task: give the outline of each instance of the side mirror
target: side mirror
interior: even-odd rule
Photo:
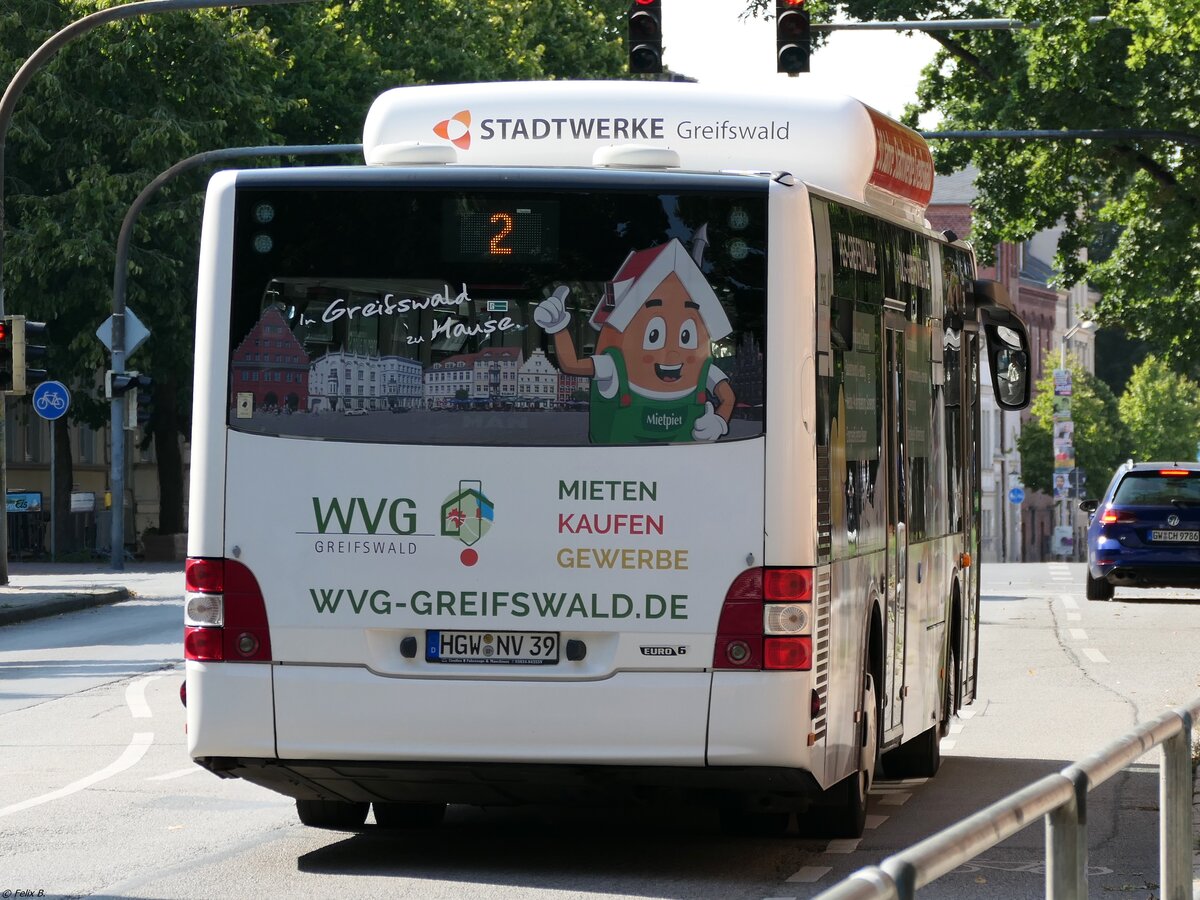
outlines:
[[[995,399],[1002,409],[1019,410],[1027,407],[1031,398],[1031,387],[1029,377],[1030,349],[1026,330],[1004,286],[997,282],[977,280],[972,285],[971,301],[983,325],[986,337],[988,361]]]
[[[1029,363],[1030,357],[1028,341],[1023,325],[1017,320],[1003,325],[987,322],[985,313],[985,331],[987,339],[989,368],[991,372],[994,395],[999,406],[1004,409],[1018,410],[1026,408],[1030,401]]]
[[[1099,499],[1083,499],[1078,504],[1078,508],[1083,511],[1088,513],[1089,515],[1094,514],[1098,507],[1099,503]]]

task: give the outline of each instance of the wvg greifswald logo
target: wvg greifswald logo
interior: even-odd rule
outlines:
[[[494,506],[482,491],[482,482],[475,480],[460,480],[457,490],[447,497],[441,508],[441,535],[456,538],[467,546],[460,555],[461,562],[467,566],[474,566],[478,560],[478,553],[473,547],[490,529],[494,520]]]

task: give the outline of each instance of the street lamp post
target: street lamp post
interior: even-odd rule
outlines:
[[[5,315],[5,300],[3,282],[5,221],[4,202],[6,139],[17,101],[36,73],[66,44],[100,26],[118,20],[159,13],[214,8],[286,5],[317,0],[142,0],[100,10],[70,24],[50,37],[29,57],[12,78],[0,100],[0,316]],[[7,507],[7,459],[2,399],[0,399],[0,497]],[[0,585],[8,583],[8,550],[7,511],[0,518]],[[125,333],[124,315],[113,319],[112,338],[114,347],[124,349]]]
[[[1054,499],[1056,504],[1055,555],[1068,556],[1074,561],[1076,554],[1074,519],[1070,506],[1072,483],[1078,484],[1074,448],[1071,406],[1073,388],[1071,374],[1067,367],[1066,354],[1067,342],[1078,332],[1094,332],[1097,324],[1092,320],[1082,320],[1066,330],[1060,339],[1060,368],[1054,372],[1053,442],[1054,464]],[[1070,536],[1070,549],[1067,553],[1065,539]]]
[[[125,215],[118,236],[113,285],[112,315],[114,339],[111,354],[113,373],[125,372],[126,356],[124,341],[128,264],[134,228],[142,210],[164,185],[182,173],[206,164],[244,158],[256,158],[266,156],[304,156],[361,153],[362,144],[335,144],[331,145],[306,145],[260,146],[225,148],[198,153],[176,163],[160,174],[141,191]],[[125,395],[114,392],[110,412],[111,443],[110,492],[112,499],[110,511],[110,559],[113,570],[122,570],[124,565],[125,417]],[[122,342],[118,343],[115,338],[117,322],[121,323]]]

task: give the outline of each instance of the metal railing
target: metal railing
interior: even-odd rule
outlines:
[[[1090,791],[1130,765],[1156,746],[1163,746],[1159,795],[1160,879],[1162,900],[1192,900],[1192,864],[1193,858],[1192,799],[1193,781],[1191,747],[1193,721],[1200,715],[1200,698],[1187,706],[1176,708],[1141,726],[1096,753],[994,803],[966,819],[875,865],[859,870],[813,900],[912,900],[918,890],[1044,817],[1046,830],[1046,900],[1087,900],[1087,796]]]

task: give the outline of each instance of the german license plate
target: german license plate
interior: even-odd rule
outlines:
[[[1200,543],[1200,530],[1152,530],[1150,536],[1152,542],[1177,543]]]
[[[559,660],[559,634],[544,632],[499,632],[428,630],[426,634],[426,661],[432,663],[506,665],[542,665],[557,664]]]

